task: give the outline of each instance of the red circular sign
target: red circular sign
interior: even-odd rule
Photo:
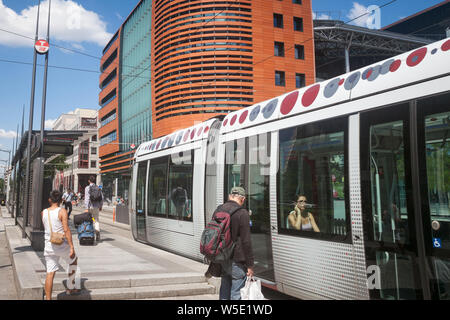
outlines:
[[[38,40],[37,42],[36,40],[35,47],[36,51],[40,54],[46,54],[48,52],[49,48],[49,43],[45,40]]]

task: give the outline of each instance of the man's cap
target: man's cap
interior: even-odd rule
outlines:
[[[233,187],[231,190],[230,194],[238,195],[243,196],[245,197],[246,195],[245,189],[241,187]]]

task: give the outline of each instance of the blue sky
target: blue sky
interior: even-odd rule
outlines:
[[[49,65],[53,66],[85,69],[93,72],[74,71],[55,68],[49,68],[48,80],[47,105],[45,118],[48,125],[60,115],[72,111],[77,108],[98,108],[99,80],[99,64],[103,48],[139,1],[135,0],[52,0],[51,42],[61,47],[79,51],[73,52],[53,47],[50,52]],[[14,135],[22,116],[22,109],[25,105],[25,131],[28,127],[28,116],[30,104],[32,66],[24,63],[32,63],[33,55],[33,40],[0,30],[0,93],[2,97],[0,104],[0,149],[11,149]],[[0,29],[34,38],[37,7],[38,0],[0,0]],[[312,0],[313,11],[320,17],[338,19],[348,21],[362,13],[371,5],[381,6],[391,0],[352,1],[348,0]],[[381,9],[381,27],[441,2],[443,0],[398,0]],[[41,118],[43,66],[39,66],[37,70],[35,103],[33,129],[39,129]],[[44,37],[47,26],[47,14],[48,0],[42,0],[40,32]],[[0,159],[7,159],[8,153],[0,152]],[[44,57],[38,57],[38,63],[44,65]],[[5,163],[0,162],[0,168]],[[0,169],[0,175],[4,170]]]

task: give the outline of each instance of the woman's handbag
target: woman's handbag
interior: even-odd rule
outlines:
[[[59,233],[55,232],[55,234],[52,230],[52,226],[50,216],[50,212],[48,209],[48,219],[50,230],[50,241],[51,243],[56,245],[60,245],[63,243],[64,243],[65,238],[65,234],[63,233]]]

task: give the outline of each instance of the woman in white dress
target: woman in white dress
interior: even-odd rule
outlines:
[[[60,258],[69,264],[68,273],[69,279],[75,273],[77,266],[77,256],[76,256],[72,240],[72,235],[68,223],[68,218],[67,211],[60,207],[62,200],[61,192],[54,190],[50,194],[49,202],[50,207],[42,211],[42,219],[45,230],[45,244],[44,255],[46,263],[47,274],[45,284],[45,294],[47,300],[51,300],[54,276],[56,272],[60,267],[59,262]],[[50,236],[51,232],[56,233],[64,234],[64,241],[60,244],[50,243]],[[67,294],[79,293],[80,289],[66,289]],[[73,278],[72,283],[72,288],[74,288],[75,281]]]

